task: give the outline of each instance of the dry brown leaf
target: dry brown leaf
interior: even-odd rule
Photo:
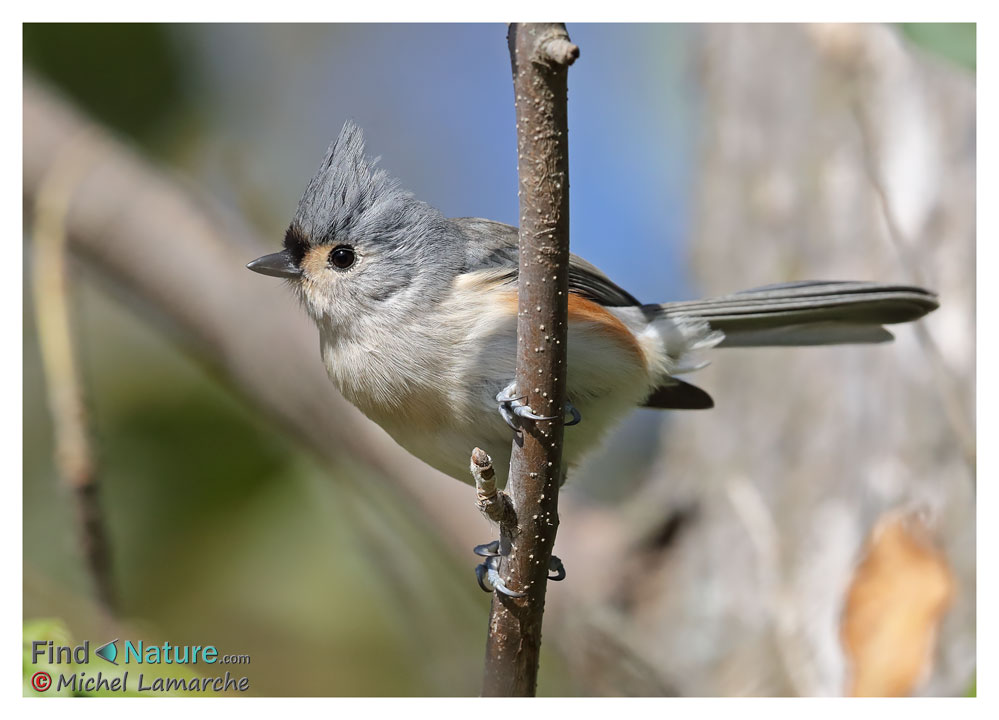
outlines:
[[[846,598],[842,626],[842,640],[853,671],[848,694],[855,696],[908,696],[930,672],[937,629],[951,601],[954,589],[954,579],[946,559],[934,546],[925,527],[916,516],[892,513],[882,517],[869,538],[866,554],[855,574]]]

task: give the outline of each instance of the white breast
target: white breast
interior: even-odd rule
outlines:
[[[432,322],[413,322],[397,327],[380,327],[372,321],[363,333],[351,333],[366,338],[364,343],[338,336],[333,327],[321,328],[322,355],[329,374],[343,395],[385,430],[410,453],[445,473],[470,483],[469,458],[473,447],[480,447],[492,456],[499,477],[506,480],[513,433],[498,413],[495,395],[514,378],[516,350],[516,299],[514,291],[470,292],[473,279],[465,279],[459,302],[454,295],[439,307]],[[578,462],[583,454],[597,446],[610,425],[645,399],[654,381],[646,364],[591,323],[570,322],[568,344],[568,394],[584,418],[580,424],[566,429],[563,456],[567,466]],[[621,321],[640,332],[646,323],[638,309],[614,309]],[[640,339],[640,344],[655,344],[654,337]]]

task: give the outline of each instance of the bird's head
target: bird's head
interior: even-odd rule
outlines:
[[[417,200],[366,156],[362,131],[349,120],[327,151],[320,168],[309,183],[285,234],[283,251],[256,259],[246,266],[255,272],[287,279],[296,288],[309,313],[317,321],[345,329],[361,315],[381,314],[403,318],[412,305],[433,298],[452,278],[461,253],[462,237],[436,209]]]

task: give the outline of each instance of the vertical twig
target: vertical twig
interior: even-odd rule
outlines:
[[[101,604],[112,615],[116,608],[116,596],[113,588],[109,543],[99,501],[95,462],[90,445],[87,417],[74,347],[68,295],[66,217],[72,197],[82,175],[91,165],[99,145],[89,131],[82,131],[58,154],[40,185],[36,200],[33,233],[34,256],[32,269],[35,312],[41,358],[48,391],[49,406],[53,422],[56,466],[63,481],[73,494],[82,549]]]
[[[524,592],[523,598],[494,593],[489,624],[483,690],[484,695],[524,696],[535,695],[548,569],[558,524],[558,489],[562,476],[563,409],[565,405],[569,242],[567,110],[567,67],[578,57],[579,49],[570,42],[564,25],[556,23],[511,24],[508,35],[516,102],[520,215],[517,392],[536,413],[557,418],[551,421],[525,422],[522,432],[515,438],[507,487],[513,504],[512,520],[500,523],[501,549],[508,550],[499,570],[508,587]]]
[[[853,109],[858,126],[862,146],[864,167],[876,196],[891,242],[908,273],[921,285],[926,286],[925,274],[919,260],[911,249],[912,245],[905,236],[898,221],[880,170],[879,148],[869,119],[861,89],[858,85],[855,90]],[[945,362],[942,350],[923,322],[913,323],[917,340],[932,363],[938,381],[932,384],[941,400],[948,423],[967,465],[972,488],[976,488],[976,454],[975,433],[969,420],[972,414],[963,401],[957,386],[957,379]]]

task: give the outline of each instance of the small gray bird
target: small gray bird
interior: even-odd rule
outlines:
[[[470,483],[469,454],[476,445],[490,452],[499,478],[507,478],[512,430],[522,417],[537,417],[515,397],[518,255],[517,228],[478,218],[447,219],[436,209],[414,198],[365,156],[361,131],[348,121],[310,182],[284,238],[284,250],[250,262],[251,271],[288,279],[319,329],[322,358],[331,379],[342,394],[416,457],[458,479]],[[936,295],[918,287],[870,282],[801,282],[770,286],[701,301],[643,304],[592,265],[573,254],[569,267],[567,411],[584,420],[565,434],[563,473],[598,443],[613,423],[634,407],[697,409],[713,407],[710,395],[676,377],[702,367],[701,352],[716,347],[876,343],[893,339],[883,325],[916,320],[938,307]]]

